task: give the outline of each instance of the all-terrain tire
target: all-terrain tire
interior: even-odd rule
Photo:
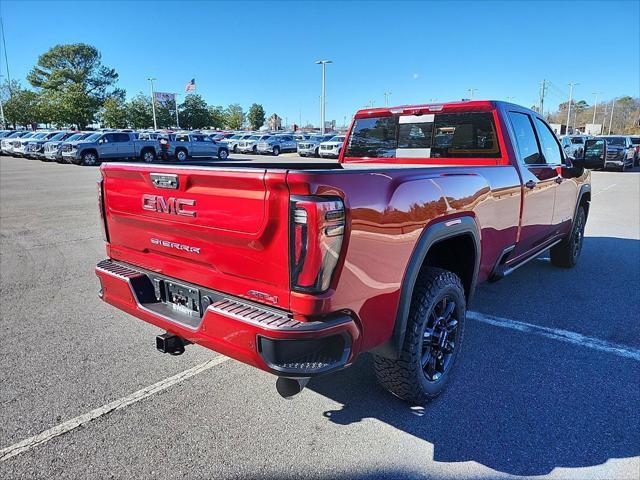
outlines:
[[[584,206],[580,205],[573,225],[570,234],[559,243],[550,249],[550,259],[552,264],[559,267],[570,268],[574,267],[577,263],[582,247],[587,216]]]
[[[438,268],[426,268],[420,275],[414,288],[404,339],[398,360],[374,355],[374,367],[376,376],[380,384],[394,395],[408,402],[418,405],[422,405],[439,395],[443,390],[450,376],[461,347],[464,334],[466,303],[464,289],[458,276],[449,271]],[[430,327],[435,309],[448,299],[454,301],[453,316],[457,323],[455,342],[448,359],[447,367],[438,379],[429,379],[422,364],[427,331],[434,331]]]

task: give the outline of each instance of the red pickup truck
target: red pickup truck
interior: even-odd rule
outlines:
[[[156,338],[158,350],[179,355],[192,342],[277,375],[277,391],[287,397],[299,392],[310,378],[349,366],[361,352],[372,352],[377,376],[382,385],[402,399],[421,404],[438,394],[446,383],[463,341],[466,311],[478,283],[499,279],[549,248],[553,265],[572,267],[579,257],[591,196],[589,167],[604,162],[604,140],[595,139],[585,146],[585,159],[568,158],[543,118],[531,110],[499,101],[467,101],[450,103],[361,110],[355,115],[336,163],[195,162],[176,164],[103,163],[98,193],[108,258],[97,265],[101,299],[167,332]]]

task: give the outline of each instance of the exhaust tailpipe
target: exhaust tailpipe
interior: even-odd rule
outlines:
[[[276,390],[283,398],[288,399],[300,393],[306,386],[310,379],[309,377],[303,378],[298,378],[278,377],[276,383]]]
[[[192,343],[176,335],[166,332],[164,334],[156,336],[156,346],[157,350],[163,353],[168,353],[172,355],[181,355],[185,350],[185,345]]]

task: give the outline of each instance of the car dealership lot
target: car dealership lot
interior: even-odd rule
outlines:
[[[573,271],[551,267],[544,255],[500,282],[479,287],[468,323],[463,351],[451,383],[443,395],[424,408],[411,408],[377,386],[367,356],[343,372],[314,380],[302,394],[287,402],[276,395],[273,376],[191,345],[183,356],[160,355],[153,346],[157,329],[102,303],[97,297],[98,283],[92,269],[104,256],[96,206],[96,169],[2,157],[0,161],[0,331],[2,338],[0,381],[0,478],[75,478],[82,477],[147,478],[156,476],[197,478],[256,477],[360,478],[379,477],[496,477],[514,475],[583,478],[636,478],[640,467],[640,324],[640,172],[594,172],[592,205],[582,257]],[[251,156],[259,162],[291,160],[290,154],[275,158]],[[60,428],[42,437],[32,438],[54,428]],[[174,378],[183,371],[188,378]]]

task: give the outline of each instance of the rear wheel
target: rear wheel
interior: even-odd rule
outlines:
[[[150,163],[154,162],[156,159],[156,155],[154,151],[150,149],[147,149],[143,151],[141,155],[141,159],[143,162]]]
[[[566,268],[574,267],[577,263],[583,245],[584,231],[586,223],[586,210],[581,204],[578,208],[578,212],[570,234],[559,243],[550,249],[550,258],[553,265]]]
[[[218,150],[218,155],[217,155],[219,159],[224,160],[228,158],[229,154],[228,150],[226,148],[222,148]]]
[[[460,280],[454,273],[438,268],[428,268],[422,272],[415,285],[403,344],[399,359],[391,359],[378,356],[374,357],[375,373],[380,384],[399,398],[415,404],[423,404],[440,394],[443,390],[449,378],[463,340],[466,306],[464,291]]]

